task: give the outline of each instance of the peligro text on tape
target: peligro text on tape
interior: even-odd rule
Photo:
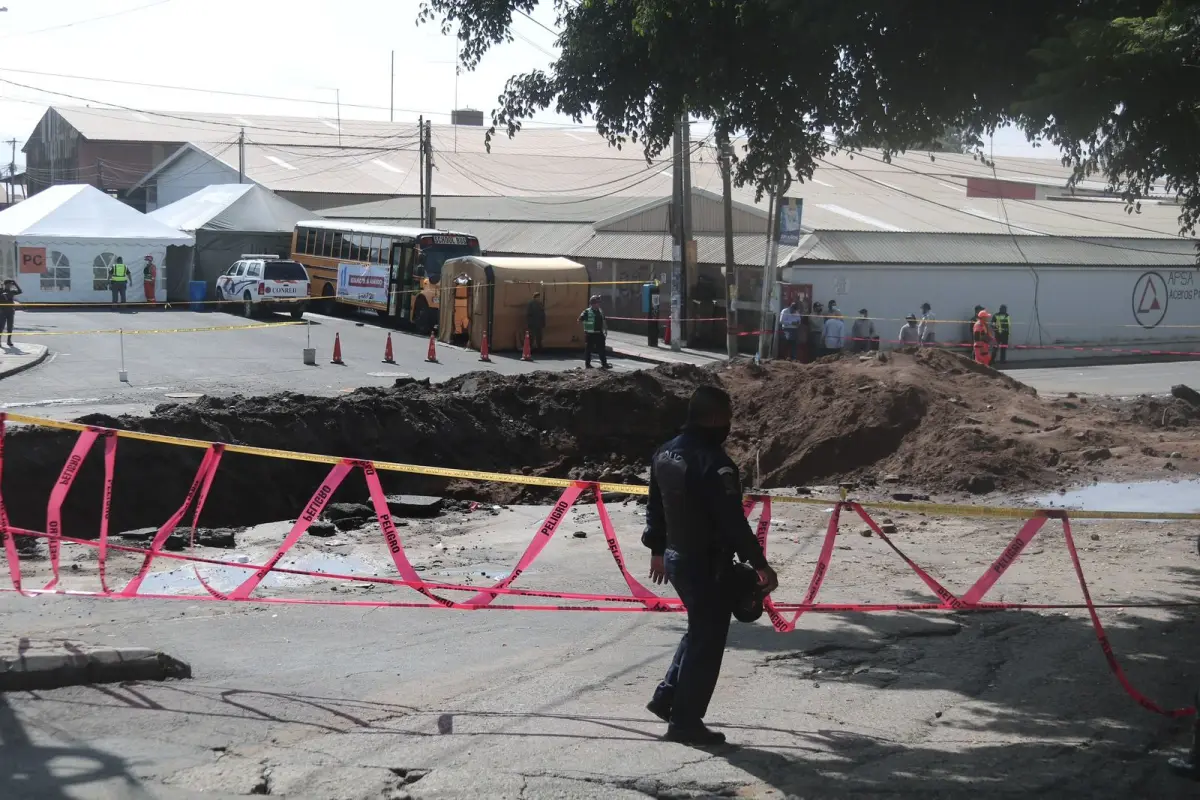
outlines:
[[[901,511],[930,515],[975,518],[1003,518],[1024,520],[1034,516],[1058,517],[1063,510],[1010,507],[998,507],[922,502],[903,502],[864,500],[859,504],[870,509]],[[568,479],[533,476],[516,473],[500,473],[377,461],[372,462],[376,470],[458,479],[566,489],[581,482]],[[1200,521],[1200,513],[1173,512],[1099,511],[1072,511],[1071,516],[1076,519],[1184,521]],[[226,451],[259,456],[324,464],[332,466],[346,459],[339,457],[243,445],[221,444]],[[113,430],[118,437],[202,449],[207,449],[218,443],[188,438],[115,429],[93,428],[98,431]],[[67,430],[82,431],[90,429],[87,425],[13,413],[3,414],[10,422]],[[597,487],[604,492],[648,496],[648,486],[605,483],[596,483]],[[771,495],[774,502],[828,507],[834,500],[810,497]]]

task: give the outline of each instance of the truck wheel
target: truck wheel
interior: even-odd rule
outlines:
[[[249,320],[255,316],[255,309],[251,295],[248,291],[244,293],[243,300],[243,315]]]

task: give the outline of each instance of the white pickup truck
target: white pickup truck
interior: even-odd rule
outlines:
[[[310,283],[308,274],[304,266],[298,262],[267,255],[243,255],[241,259],[233,264],[216,282],[217,299],[241,303],[237,306],[248,319],[265,310],[286,310],[295,319],[300,319],[307,308]]]

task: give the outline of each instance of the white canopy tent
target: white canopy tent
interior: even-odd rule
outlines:
[[[256,184],[220,184],[207,186],[176,202],[151,212],[148,216],[173,228],[195,236],[196,244],[189,278],[207,283],[211,294],[216,278],[243,254],[252,253],[290,257],[293,232],[297,222],[314,218],[313,212],[291,202]]]
[[[145,256],[150,255],[158,267],[156,296],[160,299],[171,265],[187,261],[185,249],[194,244],[194,237],[150,218],[90,185],[63,185],[51,187],[0,213],[0,278],[13,277],[22,285],[24,302],[108,302],[111,298],[108,285],[108,268],[120,256],[130,268],[129,302],[144,300],[141,273]]]

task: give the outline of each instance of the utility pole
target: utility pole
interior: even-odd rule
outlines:
[[[778,239],[777,208],[782,189],[781,185],[772,189],[770,194],[768,216],[768,233],[767,254],[763,272],[760,311],[760,327],[757,360],[761,362],[768,357],[770,336],[774,331],[774,316],[770,307],[770,301],[774,289],[776,266],[778,255]]]
[[[426,216],[425,211],[425,191],[424,187],[425,179],[425,164],[426,154],[425,147],[424,124],[423,116],[419,116],[418,126],[419,154],[418,170],[419,180],[419,190],[420,222],[418,227],[424,228]]]
[[[8,141],[11,146],[12,150],[9,173],[9,182],[6,196],[10,205],[15,202],[15,153],[17,141],[15,138]]]
[[[245,137],[244,128],[240,128],[238,143],[238,158],[239,184],[245,183]]]
[[[681,310],[682,299],[683,267],[682,261],[683,253],[683,180],[682,119],[676,122],[674,140],[673,163],[673,194],[671,220],[671,230],[673,238],[671,283],[670,290],[670,345],[672,350],[677,352],[682,349]]]
[[[682,172],[681,188],[682,194],[682,234],[681,266],[683,277],[681,288],[681,340],[686,341],[691,338],[693,323],[690,318],[690,289],[697,276],[695,248],[693,237],[691,165],[690,116],[685,110],[680,123],[681,128]]]
[[[432,203],[433,152],[432,147],[432,121],[426,121],[424,135],[425,147],[425,178],[424,182],[425,200],[425,210],[426,216],[425,225],[430,228],[436,228],[436,222],[435,213]]]
[[[733,211],[731,178],[732,164],[732,148],[727,134],[722,132],[718,138],[718,142],[723,194],[723,218],[725,257],[725,279],[727,346],[727,355],[730,360],[735,359],[738,353],[737,314],[735,307],[739,292],[734,250]]]
[[[390,113],[389,120],[394,123],[394,89],[395,67],[395,51],[391,50],[391,57],[390,84]]]

